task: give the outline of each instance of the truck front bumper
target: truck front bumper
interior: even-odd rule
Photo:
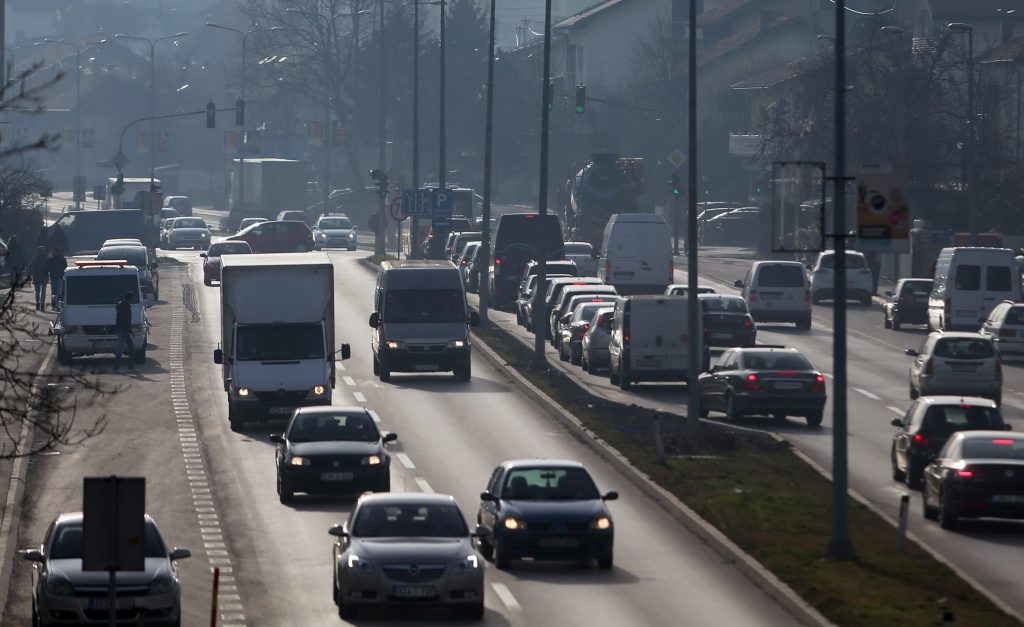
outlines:
[[[327,387],[327,392],[319,396],[311,396],[308,390],[292,391],[252,391],[246,396],[239,396],[236,390],[232,390],[229,401],[232,414],[236,420],[259,421],[289,419],[296,408],[313,406],[332,405],[332,391]]]

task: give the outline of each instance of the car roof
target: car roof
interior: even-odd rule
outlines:
[[[997,430],[966,430],[955,432],[952,437],[960,437],[964,439],[987,439],[991,438],[1006,439],[1011,439],[1024,441],[1024,433],[1020,432]]]
[[[295,410],[295,415],[305,415],[309,414],[318,415],[329,415],[341,413],[368,413],[365,407],[358,406],[315,406],[301,407]]]
[[[76,511],[74,512],[64,512],[58,515],[55,521],[56,524],[78,523],[82,523],[84,516],[82,511]],[[144,518],[146,522],[155,525],[155,521],[148,513],[144,513]]]
[[[569,467],[586,469],[582,463],[573,460],[559,459],[529,458],[521,459],[507,460],[500,465],[506,469],[527,468],[556,468]]]
[[[800,262],[796,261],[770,260],[765,260],[763,261],[754,261],[752,265],[754,268],[759,267],[775,265],[778,266],[795,266],[803,269],[804,265]]]
[[[747,347],[737,347],[733,350],[740,352],[785,352],[802,354],[804,354],[795,348],[776,346],[751,346]]]
[[[359,505],[372,504],[380,505],[395,504],[412,504],[457,505],[453,496],[445,494],[414,492],[384,492],[382,493],[375,493],[365,494],[359,498]]]
[[[929,405],[958,405],[965,404],[975,406],[985,406],[993,409],[998,407],[994,401],[986,398],[970,396],[940,395],[922,396],[917,399],[917,403]]]
[[[142,245],[122,244],[115,244],[115,245],[102,246],[99,252],[109,251],[120,252],[132,252],[137,254],[140,250],[143,254],[147,252],[146,247]]]
[[[699,300],[723,299],[736,300],[744,300],[742,296],[734,294],[705,293],[704,293],[697,295]]]
[[[988,340],[989,338],[976,332],[962,331],[945,331],[937,330],[928,335],[938,335],[939,337],[950,338],[959,338],[982,339]]]

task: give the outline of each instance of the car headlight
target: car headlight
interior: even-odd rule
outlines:
[[[46,578],[46,589],[50,594],[58,596],[69,596],[73,595],[74,591],[73,587],[67,579],[61,576],[52,576]]]
[[[252,391],[248,388],[242,387],[237,389],[237,395],[240,397],[248,397]]]
[[[363,573],[372,573],[374,570],[372,563],[364,559],[362,559],[357,555],[353,554],[349,554],[347,560],[347,567],[351,570]]]
[[[459,339],[460,340],[454,340],[449,344],[453,348],[462,348],[466,346],[468,341]]]
[[[316,236],[320,239],[327,239],[327,234],[323,232],[319,232]]]
[[[347,235],[348,238],[350,239],[354,239],[356,238],[356,234],[355,231],[350,231]]]
[[[310,459],[299,456],[292,456],[289,461],[289,464],[295,466],[307,466],[311,465]]]
[[[609,530],[612,526],[612,521],[609,517],[605,516],[600,516],[594,520],[591,524],[591,529],[604,530]]]
[[[480,566],[478,557],[475,555],[468,555],[458,563],[456,567],[459,572],[466,572],[478,570]]]
[[[385,343],[386,347],[390,349],[396,349],[400,347],[400,343],[399,341],[391,340],[387,340]]]
[[[526,529],[526,523],[519,519],[511,516],[504,519],[504,528],[511,530],[522,530]]]
[[[363,465],[380,465],[382,462],[381,456],[377,455],[372,455],[362,458],[361,463]]]
[[[318,396],[324,395],[326,391],[326,387],[322,385],[317,385],[313,387],[311,391],[313,395]]]
[[[175,586],[175,580],[169,575],[165,574],[159,576],[153,580],[149,587],[149,594],[164,594],[173,591]]]

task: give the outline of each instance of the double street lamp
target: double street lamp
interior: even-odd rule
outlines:
[[[154,128],[155,106],[155,48],[156,44],[162,41],[177,39],[188,35],[187,31],[178,33],[153,39],[124,34],[115,34],[113,38],[141,41],[149,44],[150,50],[150,116],[149,145],[151,172],[151,180],[150,191],[155,193],[155,141]]]

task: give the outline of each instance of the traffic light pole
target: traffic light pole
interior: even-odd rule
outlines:
[[[552,92],[550,80],[551,36],[551,26],[552,0],[545,0],[545,15],[543,55],[543,76],[540,167],[539,190],[539,211],[542,221],[546,219],[548,208],[549,121],[550,115],[549,104]],[[537,287],[534,291],[533,322],[535,337],[532,367],[538,369],[546,369],[548,365],[545,353],[545,344],[548,326],[546,316],[543,287],[547,282],[547,254],[545,237],[539,238]]]
[[[696,60],[697,48],[697,3],[691,0],[689,5],[688,44],[688,174],[687,198],[688,202],[686,244],[688,276],[687,333],[690,346],[703,345],[699,340],[703,326],[699,318],[699,306],[697,294],[698,282],[697,219],[697,195],[696,191],[697,169],[697,68]],[[687,387],[687,405],[686,436],[691,446],[696,446],[700,432],[700,394],[698,379],[704,351],[690,350],[688,358]]]
[[[473,265],[479,268],[478,282],[479,314],[482,321],[488,321],[489,295],[490,238],[492,155],[494,70],[495,20],[496,0],[490,0],[486,111],[485,134],[483,199],[481,233],[482,232],[480,248],[478,254],[482,259],[482,263]]]

